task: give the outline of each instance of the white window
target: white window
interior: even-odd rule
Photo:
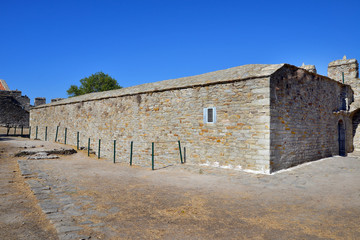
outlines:
[[[204,123],[215,123],[216,121],[216,109],[215,107],[211,107],[209,108],[204,108]]]

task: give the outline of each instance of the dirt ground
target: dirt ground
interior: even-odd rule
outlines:
[[[0,239],[32,239],[36,240],[41,239],[58,239],[54,228],[45,217],[37,203],[36,198],[31,191],[28,185],[24,183],[24,179],[20,174],[16,159],[11,156],[13,152],[18,150],[10,145],[4,144],[8,139],[0,136],[0,235]]]
[[[21,160],[29,170],[38,174],[32,181],[40,181],[49,186],[49,197],[59,205],[57,213],[64,217],[71,216],[71,224],[78,227],[79,234],[96,239],[360,239],[360,161],[357,156],[328,158],[271,175],[258,175],[232,170],[195,166],[187,164],[174,166],[154,171],[136,166],[131,167],[124,163],[113,164],[110,160],[98,159],[94,156],[89,158],[84,152],[49,160],[28,160],[24,157],[16,158],[12,155],[28,146],[41,147],[44,142],[11,137],[0,137],[0,164],[1,168],[0,195],[0,234],[3,239],[55,239],[60,225],[49,223],[50,214],[43,214],[37,204],[48,199],[36,199],[26,184],[30,180],[20,176],[17,160]],[[55,146],[64,146],[60,144],[50,143]],[[65,199],[68,203],[62,205]]]

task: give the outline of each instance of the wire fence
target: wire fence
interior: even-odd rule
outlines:
[[[174,140],[159,140],[159,137],[154,140],[149,140],[143,136],[124,136],[116,137],[115,134],[111,136],[102,136],[102,138],[98,138],[90,137],[87,132],[82,132],[58,126],[34,126],[32,132],[30,129],[30,138],[67,144],[74,146],[79,150],[86,150],[88,155],[97,155],[98,158],[102,158],[111,159],[115,165],[115,163],[127,163],[131,166],[135,165],[147,167],[151,166],[152,170],[163,168],[176,164],[182,164],[186,162],[186,149],[185,142],[178,139]],[[135,141],[134,139],[140,139]]]

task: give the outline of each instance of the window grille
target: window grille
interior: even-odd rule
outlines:
[[[204,108],[204,123],[215,123],[216,121],[216,109],[215,107],[211,107],[209,108]]]

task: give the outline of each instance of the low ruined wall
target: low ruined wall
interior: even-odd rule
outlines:
[[[179,150],[177,140],[181,141],[182,147],[186,147],[187,157],[187,162],[195,164],[207,164],[232,168],[237,167],[265,172],[269,171],[270,119],[269,99],[270,94],[268,77],[215,84],[199,87],[184,87],[177,89],[155,91],[139,94],[135,93],[121,96],[121,92],[130,92],[126,89],[120,89],[117,97],[101,98],[101,94],[97,93],[98,99],[92,100],[92,95],[69,99],[32,109],[30,120],[32,129],[31,138],[35,138],[37,126],[39,139],[45,139],[45,130],[47,126],[47,139],[51,141],[55,140],[56,129],[59,125],[57,140],[64,143],[65,127],[67,131],[67,143],[76,146],[78,131],[80,136],[80,146],[86,147],[90,137],[92,150],[98,151],[98,140],[101,139],[101,156],[112,160],[113,154],[113,140],[117,139],[116,146],[116,161],[128,162],[130,154],[130,141],[134,143],[133,161],[135,165],[151,166],[151,143],[155,141],[155,167],[163,166],[180,162]],[[216,107],[216,123],[203,123],[203,109],[207,107]]]
[[[275,171],[297,165],[301,163],[311,161],[330,156],[339,155],[338,132],[338,121],[343,119],[346,129],[347,142],[346,147],[348,152],[351,151],[352,141],[352,126],[346,111],[339,111],[343,106],[343,102],[340,95],[344,95],[344,90],[348,99],[352,99],[352,92],[350,87],[324,77],[306,72],[300,69],[293,68],[283,69],[271,77],[271,170]]]

